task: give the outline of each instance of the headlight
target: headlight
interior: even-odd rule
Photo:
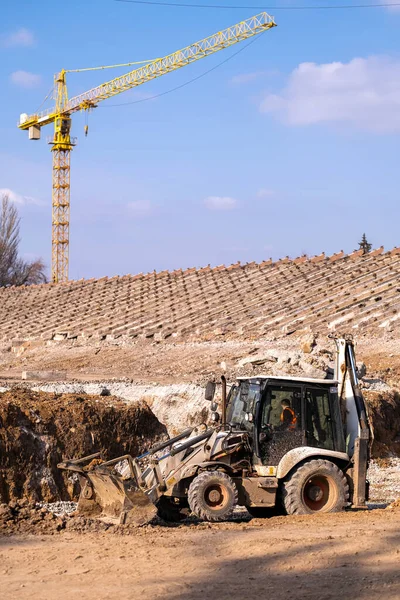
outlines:
[[[213,412],[211,415],[211,420],[216,423],[219,422],[220,418],[219,414],[217,412]]]

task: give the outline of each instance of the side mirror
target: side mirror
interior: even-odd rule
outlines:
[[[214,397],[216,388],[216,383],[211,381],[209,381],[206,386],[205,393],[205,399],[208,401],[212,401]]]

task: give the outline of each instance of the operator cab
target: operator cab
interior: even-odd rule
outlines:
[[[268,376],[239,378],[237,385],[232,386],[227,401],[227,422],[232,428],[247,431],[252,442],[255,461],[262,465],[277,466],[282,458],[291,450],[303,446],[318,448],[326,450],[342,452],[346,452],[343,427],[338,398],[338,383],[333,380],[308,379],[292,377],[287,378]]]

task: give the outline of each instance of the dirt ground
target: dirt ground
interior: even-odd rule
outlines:
[[[63,532],[50,536],[0,538],[0,589],[7,600],[39,598],[43,600],[70,597],[93,600],[147,598],[154,600],[179,600],[264,598],[269,597],[278,600],[326,600],[344,597],[354,600],[398,600],[400,596],[400,509],[387,509],[307,517],[275,517],[264,521],[256,519],[249,522],[214,524],[202,523],[176,527],[148,526],[125,535]]]
[[[42,600],[68,597],[94,600],[148,598],[152,600],[189,600],[267,598],[278,600],[331,600],[345,596],[351,600],[400,600],[400,512],[399,508],[383,509],[306,517],[274,517],[264,521],[256,519],[217,524],[188,522],[177,526],[156,525],[122,531],[89,528],[85,531],[57,525],[57,519],[46,521],[47,530],[39,523],[36,535],[28,535],[24,525],[0,537],[0,596],[9,600],[35,598]],[[203,384],[211,374],[220,372],[222,362],[226,363],[227,374],[233,378],[241,358],[267,351],[271,343],[260,341],[238,342],[231,341],[214,343],[151,344],[119,345],[102,343],[83,345],[76,344],[33,348],[18,355],[0,347],[0,378],[20,380],[22,369],[67,369],[68,379],[93,380],[127,378],[137,382],[195,382]],[[357,352],[357,359],[365,362],[369,376],[376,376],[399,390],[400,372],[400,347],[397,340],[361,340]],[[399,497],[399,460],[394,457],[384,463],[375,462],[371,471],[372,500],[376,505]],[[29,431],[43,435],[42,415],[26,405]],[[277,341],[282,351],[298,347],[298,342]],[[68,422],[65,430],[76,443],[76,424]],[[387,418],[378,411],[377,415],[386,427]],[[74,421],[83,424],[79,414]]]
[[[238,373],[238,361],[246,356],[264,353],[272,349],[277,349],[283,352],[301,350],[301,339],[289,337],[281,340],[233,340],[210,342],[177,342],[173,343],[137,342],[130,340],[100,341],[96,340],[52,342],[50,346],[44,345],[43,341],[27,342],[27,346],[16,353],[11,352],[11,346],[4,342],[0,344],[0,381],[21,380],[21,372],[27,370],[66,371],[68,380],[129,379],[138,383],[156,382],[160,384],[181,383],[186,382],[204,384],[213,374],[222,374],[221,363],[228,378],[234,378]],[[391,386],[399,387],[400,375],[400,344],[398,339],[388,339],[365,337],[359,337],[356,348],[357,360],[366,364],[368,376],[376,376],[381,378]],[[317,347],[311,358],[319,351],[334,351],[334,343],[325,336],[319,336]],[[279,363],[279,370],[290,375],[298,374],[297,369],[287,364]],[[262,367],[271,371],[272,362]],[[250,374],[245,371],[239,374]]]

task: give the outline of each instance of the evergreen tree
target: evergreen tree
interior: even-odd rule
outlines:
[[[366,235],[367,234],[363,233],[361,242],[359,242],[359,249],[363,251],[363,255],[367,254],[371,251],[372,247],[372,244],[367,241]]]

